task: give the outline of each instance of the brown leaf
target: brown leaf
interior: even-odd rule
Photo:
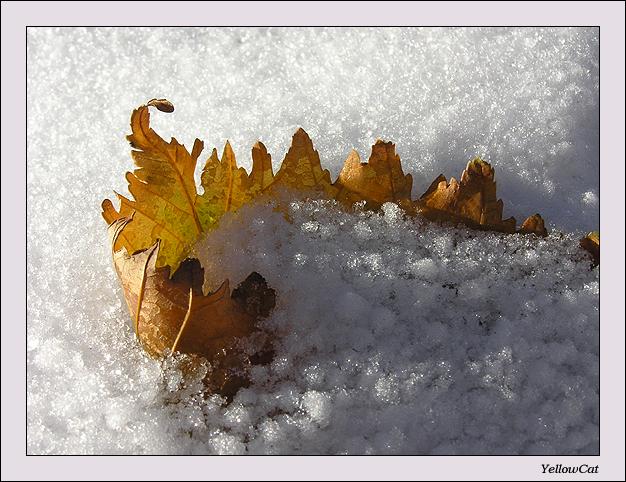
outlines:
[[[417,202],[411,200],[412,176],[404,173],[393,143],[377,140],[367,163],[363,163],[355,150],[349,155],[335,183],[331,183],[330,172],[322,168],[319,156],[305,130],[298,129],[280,168],[274,177],[271,157],[262,143],[258,142],[252,148],[252,172],[238,167],[233,149],[227,141],[221,160],[214,149],[201,174],[203,193],[199,194],[194,178],[195,168],[204,143],[196,138],[191,152],[173,138],[168,143],[151,128],[149,106],[171,113],[175,107],[165,99],[153,99],[132,112],[130,141],[136,169],[126,175],[133,200],[117,195],[121,202],[119,212],[108,199],[102,202],[102,215],[109,225],[114,262],[137,335],[148,352],[157,357],[174,350],[206,357],[219,368],[213,372],[213,381],[222,389],[237,387],[245,382],[245,376],[232,374],[249,364],[267,359],[269,351],[265,349],[248,357],[238,351],[237,340],[258,332],[256,320],[268,315],[275,303],[275,294],[260,275],[253,273],[231,293],[227,280],[213,293],[203,294],[204,271],[197,260],[185,259],[195,244],[206,232],[215,227],[221,217],[262,196],[274,196],[277,201],[298,197],[318,197],[337,200],[347,208],[361,200],[374,210],[386,202],[395,202],[409,214],[421,213],[429,219],[462,223],[476,229],[515,233],[515,218],[502,219],[503,203],[497,198],[493,167],[478,157],[468,163],[458,182],[440,175]],[[526,219],[519,232],[544,236],[547,232],[542,218],[537,214]],[[593,239],[580,241],[593,255]],[[279,196],[278,191],[288,191],[287,197]]]
[[[170,278],[170,267],[157,267],[156,261],[161,244],[158,240],[153,246],[130,255],[124,248],[113,253],[114,264],[121,283],[128,308],[133,317],[134,329],[145,350],[151,355],[157,357],[176,351],[183,353],[201,355],[211,361],[227,362],[242,367],[244,355],[237,350],[236,340],[250,335],[258,330],[257,321],[269,314],[275,304],[275,293],[258,273],[253,273],[231,293],[227,279],[215,292],[204,295],[202,289],[204,278],[204,271],[197,259],[185,259]],[[126,225],[133,222],[132,218],[120,218],[110,226],[109,231],[112,247]]]
[[[494,171],[490,164],[479,158],[476,158],[469,162],[462,174],[460,183],[451,177],[449,184],[443,175],[438,176],[427,190],[415,204],[420,213],[431,220],[460,222],[474,228],[492,230],[508,233],[515,232],[515,219],[511,217],[502,221],[503,202],[496,197],[496,184],[494,180]]]
[[[340,190],[335,197],[339,202],[348,207],[359,201],[366,201],[367,205],[373,208],[379,207],[386,202],[399,202],[411,199],[412,178],[410,174],[405,175],[402,168],[400,158],[395,151],[395,143],[377,140],[373,147],[368,163],[361,162],[358,152],[353,150],[346,160],[337,180],[334,185]]]
[[[580,241],[580,246],[591,254],[592,258],[592,266],[594,267],[599,265],[600,261],[600,236],[599,232],[595,231],[589,233],[583,238]]]

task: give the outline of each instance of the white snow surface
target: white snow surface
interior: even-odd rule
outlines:
[[[599,449],[599,277],[577,245],[580,235],[598,227],[598,34],[596,29],[398,29],[201,29],[28,28],[28,309],[27,314],[28,452],[32,454],[211,454],[215,453],[306,454],[596,454]],[[366,159],[376,137],[395,141],[405,169],[414,175],[414,198],[440,173],[458,177],[468,159],[479,154],[493,164],[506,216],[544,215],[552,232],[548,238],[469,231],[405,218],[394,205],[386,204],[381,213],[345,213],[329,202],[293,202],[289,208],[291,223],[268,205],[247,206],[236,215],[227,215],[196,251],[210,275],[208,288],[228,277],[234,286],[256,269],[277,292],[277,306],[263,326],[278,333],[273,363],[254,369],[251,387],[241,390],[230,404],[203,392],[199,379],[183,379],[178,358],[161,363],[146,357],[135,339],[114,270],[99,204],[114,191],[127,192],[123,173],[133,168],[126,139],[130,111],[152,97],[166,97],[176,105],[174,114],[153,114],[153,127],[166,139],[173,135],[189,147],[196,136],[220,150],[229,138],[242,165],[250,167],[249,149],[258,138],[265,143],[278,167],[298,126],[306,129],[334,179],[352,146]]]

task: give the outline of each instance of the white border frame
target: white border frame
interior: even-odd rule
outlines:
[[[413,480],[418,479],[441,480],[624,480],[624,120],[624,2],[65,2],[2,2],[1,164],[2,284],[1,324],[2,390],[2,480],[160,480],[215,480],[219,479],[290,480]],[[25,423],[26,419],[25,376],[21,361],[25,359],[25,188],[26,129],[25,116],[25,26],[30,25],[192,25],[207,25],[453,25],[599,25],[601,29],[601,186],[602,257],[605,261],[601,268],[601,457],[489,457],[289,457],[149,457],[25,457]],[[599,475],[542,475],[541,463],[572,465],[583,463],[600,466]]]

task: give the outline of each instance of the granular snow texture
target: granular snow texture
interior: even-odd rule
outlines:
[[[598,228],[598,38],[596,29],[138,29],[29,28],[28,39],[28,453],[149,453],[552,454],[598,453],[598,269],[591,270],[576,241],[584,231]],[[376,136],[395,141],[406,171],[414,175],[414,198],[440,173],[458,176],[468,159],[480,154],[494,165],[506,217],[542,212],[553,232],[548,238],[476,232],[407,219],[390,203],[379,213],[345,214],[329,202],[292,203],[290,224],[269,206],[246,206],[237,216],[227,215],[196,251],[209,273],[208,288],[228,277],[234,285],[256,269],[278,293],[277,308],[263,324],[279,334],[274,362],[254,369],[252,384],[226,406],[218,396],[205,397],[198,379],[183,379],[178,358],[162,363],[147,358],[135,340],[113,267],[99,203],[114,190],[127,192],[123,172],[132,168],[126,134],[131,109],[153,97],[167,97],[177,106],[175,114],[153,114],[153,126],[165,139],[173,135],[189,147],[196,136],[220,150],[228,137],[244,166],[250,166],[249,149],[258,138],[266,144],[277,168],[297,127],[304,126],[334,177],[353,146],[366,158]]]

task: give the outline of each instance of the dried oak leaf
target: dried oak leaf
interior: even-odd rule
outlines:
[[[335,197],[339,202],[348,207],[359,201],[365,201],[369,207],[377,208],[386,202],[403,202],[411,200],[412,176],[403,172],[400,158],[396,153],[395,144],[378,140],[373,146],[371,154],[367,163],[362,162],[357,151],[353,149],[346,160],[337,180],[334,184],[339,190]]]
[[[171,277],[169,266],[157,267],[157,260],[161,241],[157,241],[150,247],[130,255],[125,248],[113,252],[114,265],[122,286],[125,299],[129,310],[133,315],[134,329],[145,350],[152,356],[161,356],[171,351],[204,356],[210,360],[224,359],[225,354],[232,358],[241,355],[236,346],[237,340],[250,335],[257,330],[257,319],[268,316],[275,304],[275,293],[258,273],[253,272],[231,293],[227,279],[215,292],[203,294],[204,271],[197,259],[185,259]],[[121,218],[110,224],[109,233],[112,246],[124,230],[135,221],[131,218]]]
[[[580,246],[591,254],[592,258],[592,266],[594,267],[599,265],[600,261],[600,236],[599,232],[595,231],[589,233],[584,237],[580,240]]]
[[[494,171],[490,164],[479,158],[469,161],[459,183],[452,177],[449,183],[443,175],[438,176],[428,189],[415,204],[419,213],[431,220],[459,222],[475,229],[491,230],[509,233],[515,232],[516,223],[514,217],[502,220],[503,202],[496,197],[496,184],[494,180]]]
[[[222,216],[263,195],[278,197],[278,192],[285,189],[295,196],[334,199],[348,207],[361,200],[374,209],[386,202],[395,202],[411,214],[417,212],[432,220],[461,222],[475,229],[486,229],[512,233],[516,230],[515,218],[502,219],[503,203],[497,198],[493,167],[479,158],[469,162],[459,182],[440,175],[418,201],[411,201],[412,176],[404,173],[393,143],[379,140],[374,144],[368,163],[363,163],[355,150],[349,155],[335,183],[331,183],[330,172],[322,168],[319,155],[305,131],[299,128],[279,170],[274,176],[270,154],[262,143],[256,143],[252,149],[253,166],[250,174],[238,166],[230,143],[226,143],[221,159],[214,148],[206,162],[201,175],[202,194],[198,193],[194,178],[194,171],[203,146],[202,140],[195,140],[191,153],[173,138],[167,143],[150,126],[149,106],[171,113],[175,107],[165,99],[153,99],[132,112],[130,141],[136,169],[126,174],[133,201],[116,193],[121,202],[119,212],[108,199],[102,202],[103,216],[109,224],[115,265],[136,332],[147,351],[157,357],[171,350],[201,355],[222,364],[222,382],[235,379],[224,374],[244,364],[243,355],[234,348],[237,340],[254,332],[257,319],[267,315],[275,304],[275,295],[260,275],[253,273],[231,294],[227,280],[217,291],[205,295],[202,291],[204,272],[198,261],[185,259],[203,233],[213,228]],[[546,235],[544,220],[537,214],[526,219],[519,232]]]

